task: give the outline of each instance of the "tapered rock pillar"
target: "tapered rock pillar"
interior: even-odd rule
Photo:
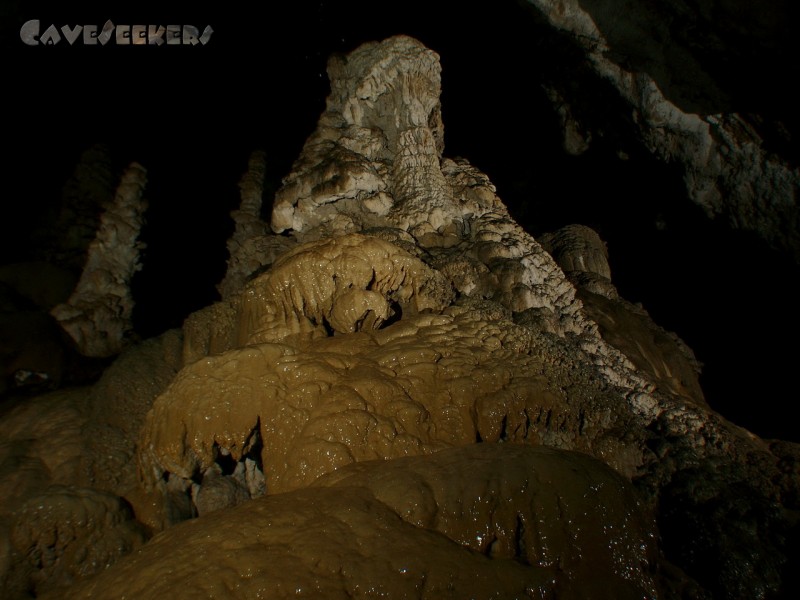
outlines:
[[[146,183],[146,169],[134,161],[124,172],[113,201],[102,216],[96,237],[89,247],[87,259],[81,278],[68,301],[56,307],[50,312],[75,341],[80,352],[89,357],[108,357],[119,353],[126,345],[132,333],[132,314],[134,303],[130,288],[131,277],[140,269],[139,257],[143,244],[137,240],[142,226],[146,202],[142,196]]]

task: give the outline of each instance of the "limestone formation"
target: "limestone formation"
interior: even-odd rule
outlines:
[[[85,266],[78,284],[67,302],[57,306],[51,311],[54,316],[75,341],[82,354],[92,357],[108,357],[119,353],[130,341],[133,300],[130,289],[132,276],[140,269],[139,254],[143,246],[137,239],[143,222],[143,215],[146,205],[142,195],[146,182],[146,170],[137,163],[132,163],[123,175],[113,201],[102,215],[96,237],[89,247]]]
[[[18,588],[35,592],[69,586],[77,580],[101,572],[120,558],[140,546],[146,538],[144,528],[134,520],[130,509],[119,497],[91,489],[69,487],[50,487],[43,494],[29,498],[12,516],[11,545],[14,554],[23,558],[9,574],[8,589]]]
[[[101,214],[114,199],[115,187],[118,183],[112,161],[110,148],[102,144],[94,144],[82,153],[73,173],[62,189],[61,205],[51,234],[39,233],[37,253],[50,262],[79,275],[86,262],[87,250],[96,236]]]
[[[26,530],[27,496],[77,495],[108,518],[108,538],[119,548],[133,547],[138,526],[157,534],[134,555],[64,591],[55,587],[81,571],[77,551],[51,572],[45,564],[28,566],[12,591],[21,598],[27,582],[39,577],[43,597],[133,597],[350,597],[362,595],[420,598],[755,598],[780,593],[795,534],[790,531],[800,495],[797,447],[787,443],[767,442],[725,420],[704,403],[690,351],[614,291],[603,241],[590,229],[574,225],[543,239],[551,254],[512,219],[487,176],[464,160],[444,157],[438,56],[414,39],[399,35],[330,60],[331,91],[325,111],[274,200],[270,229],[260,222],[258,183],[262,158],[256,153],[242,185],[243,199],[222,300],[192,314],[182,328],[125,351],[95,387],[38,397],[3,414],[0,510],[0,574],[8,578],[48,544],[48,532],[77,513],[72,502],[58,500],[47,527]],[[100,544],[97,560],[104,565],[119,557]],[[68,536],[67,548],[85,548],[85,539]],[[139,525],[130,527],[123,504],[130,504]]]
[[[703,67],[704,51],[716,52],[713,41],[697,51],[698,43],[681,44],[668,37],[681,28],[658,24],[708,19],[704,11],[687,2],[665,3],[657,9],[648,3],[630,2],[623,5],[602,0],[526,0],[555,29],[569,35],[583,52],[595,73],[613,86],[630,109],[641,140],[649,151],[661,160],[680,166],[688,195],[711,217],[722,217],[736,227],[758,233],[771,245],[791,253],[796,260],[800,259],[800,212],[797,199],[800,186],[800,170],[769,150],[761,135],[743,115],[723,110],[728,104],[717,83]],[[646,31],[657,28],[657,34],[671,50],[665,59],[662,47],[653,47],[653,38]],[[747,4],[732,4],[715,10],[748,10]],[[770,12],[758,10],[752,16],[755,21],[768,18]],[[736,49],[734,43],[729,46],[718,45],[726,52]],[[653,16],[653,10],[663,10],[663,18]],[[615,37],[612,45],[604,33]],[[683,111],[677,103],[687,106]]]
[[[584,325],[571,322],[570,286],[558,287],[556,269],[548,254],[512,220],[487,177],[464,160],[443,159],[443,128],[439,104],[440,68],[437,55],[409,37],[397,36],[380,43],[366,44],[346,57],[337,57],[328,63],[332,87],[325,111],[281,189],[276,193],[271,226],[276,233],[289,233],[299,241],[387,227],[407,232],[414,244],[430,251],[460,247],[441,259],[472,265],[480,272],[466,272],[459,276],[461,293],[497,297],[516,312],[538,307],[556,313],[562,329],[576,331]]]
[[[701,366],[691,350],[678,336],[659,327],[642,307],[634,305],[621,298],[612,282],[606,245],[593,229],[580,225],[568,225],[555,232],[541,235],[538,240],[553,256],[568,278],[576,287],[585,312],[598,326],[602,338],[625,355],[639,371],[648,375],[662,388],[705,405],[705,400],[699,381]]]
[[[222,298],[226,299],[242,289],[249,278],[271,265],[273,261],[291,246],[291,241],[286,238],[272,235],[269,225],[261,217],[262,205],[264,198],[264,181],[266,165],[266,157],[264,151],[254,151],[250,157],[247,171],[240,181],[241,203],[240,208],[231,213],[235,226],[234,232],[228,242],[229,259],[226,274],[223,281],[217,286]]]
[[[43,591],[68,584],[97,572],[142,543],[148,534],[144,522],[153,522],[153,499],[139,490],[135,465],[135,443],[145,416],[153,401],[180,368],[180,338],[174,331],[126,350],[95,385],[57,391],[18,402],[8,401],[0,407],[0,585],[5,598],[24,598],[29,590]],[[191,509],[179,517],[167,514],[160,507],[157,514],[174,522],[191,516]],[[175,512],[180,506],[179,500],[170,504]]]
[[[282,492],[304,487],[323,474],[355,461],[431,453],[449,446],[471,444],[478,440],[545,444],[598,453],[621,471],[633,474],[648,458],[639,449],[619,445],[610,432],[620,428],[634,429],[619,404],[626,401],[605,389],[594,369],[576,371],[579,349],[572,349],[572,370],[565,370],[549,349],[549,341],[511,323],[502,310],[487,308],[451,307],[440,314],[404,315],[400,322],[376,332],[363,332],[316,339],[307,344],[261,343],[202,359],[186,367],[155,405],[142,433],[140,461],[146,485],[159,488],[169,472],[190,481],[208,469],[224,454],[239,462],[252,457],[263,469],[268,493]]]
[[[398,36],[331,61],[332,92],[325,112],[274,202],[272,229],[300,243],[230,299],[197,313],[186,322],[185,368],[156,404],[142,433],[139,459],[143,484],[168,499],[166,481],[186,490],[218,463],[250,461],[263,471],[266,494],[302,489],[320,476],[369,459],[433,454],[447,447],[491,441],[539,444],[593,454],[637,482],[656,506],[665,487],[699,464],[729,464],[732,470],[718,484],[770,489],[779,463],[765,444],[708,410],[696,385],[696,368],[677,341],[609,292],[584,306],[574,285],[547,252],[511,219],[488,178],[464,160],[441,159],[437,57],[414,40]],[[602,241],[579,227],[553,240],[561,260],[570,270],[606,280],[610,274]],[[607,323],[621,318],[638,341],[630,344]],[[759,585],[770,579],[769,562],[756,561],[747,567],[763,573]],[[718,551],[728,538],[722,534],[703,541]],[[451,283],[459,299],[452,305],[444,283]]]
[[[606,245],[595,231],[588,227],[580,225],[569,225],[553,233],[539,236],[538,242],[550,253],[569,279],[578,287],[585,287],[596,293],[612,298],[618,297],[617,291],[611,282],[611,275]]]
[[[489,443],[440,452],[428,458],[414,457],[364,462],[346,467],[293,494],[277,494],[168,530],[119,567],[69,591],[68,598],[111,598],[121,586],[130,597],[160,597],[166,595],[247,598],[262,595],[277,599],[307,594],[326,598],[346,598],[364,594],[403,598],[655,598],[659,566],[653,522],[641,506],[628,482],[604,465],[584,455],[548,449]],[[209,564],[208,556],[220,557]]]
[[[323,337],[331,333],[349,333],[380,328],[383,323],[399,315],[442,309],[453,299],[451,285],[440,274],[398,247],[374,237],[354,235],[311,242],[288,251],[264,274],[254,279],[237,296],[191,315],[185,325],[186,337],[184,360],[189,363],[203,356],[260,342],[275,342]]]

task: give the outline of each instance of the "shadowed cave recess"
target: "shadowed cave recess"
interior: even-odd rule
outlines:
[[[799,440],[792,416],[799,261],[795,96],[785,82],[797,75],[797,58],[783,26],[789,5],[775,0],[754,14],[744,2],[628,2],[530,0],[471,6],[450,2],[374,6],[364,2],[304,2],[254,15],[249,10],[20,8],[4,8],[2,38],[18,93],[10,101],[25,130],[4,140],[11,186],[2,207],[3,383],[0,400],[0,484],[8,493],[0,514],[0,580],[11,597],[113,597],[122,586],[134,597],[250,597],[387,595],[391,597],[676,598],[790,598],[798,593]],[[18,27],[32,17],[48,23],[188,23],[215,28],[207,46],[160,48],[25,47]],[[201,583],[202,554],[218,566]],[[222,553],[248,553],[236,566]]]

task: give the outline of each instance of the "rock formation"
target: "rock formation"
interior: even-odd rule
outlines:
[[[23,598],[65,586],[102,570],[141,544],[150,534],[141,522],[148,503],[141,498],[135,470],[135,443],[144,418],[154,399],[174,376],[180,365],[180,333],[172,331],[126,350],[94,385],[69,388],[15,402],[8,400],[0,406],[0,583],[4,598]],[[136,515],[131,509],[131,503],[137,506]]]
[[[621,297],[612,282],[606,245],[592,228],[580,225],[568,225],[556,232],[541,235],[538,240],[553,256],[569,281],[575,285],[578,297],[583,303],[584,312],[598,325],[600,334],[604,340],[623,353],[638,369],[656,381],[660,388],[671,390],[679,396],[691,398],[705,407],[705,401],[699,380],[701,366],[691,349],[676,335],[658,326],[641,306],[631,304]]]
[[[83,272],[74,291],[66,303],[57,306],[50,312],[75,341],[81,353],[90,357],[108,357],[119,353],[129,342],[128,337],[132,331],[131,321],[133,306],[133,300],[130,289],[131,277],[140,269],[139,256],[142,245],[137,239],[143,222],[143,215],[146,205],[142,195],[146,182],[146,171],[140,164],[132,163],[123,175],[113,200],[101,217],[95,240],[90,244]]]
[[[234,232],[228,243],[229,258],[227,271],[223,280],[218,286],[218,291],[224,299],[240,291],[248,279],[254,274],[268,266],[292,244],[288,239],[273,235],[269,226],[261,217],[264,190],[265,164],[266,158],[263,151],[256,151],[251,154],[248,164],[248,169],[239,184],[241,195],[241,204],[239,209],[231,213],[235,226]]]
[[[705,598],[763,598],[789,590],[787,569],[797,536],[792,520],[800,506],[799,449],[793,443],[764,441],[725,420],[706,405],[697,381],[697,363],[682,341],[655,325],[644,310],[620,299],[612,282],[605,246],[593,230],[573,225],[537,241],[513,220],[488,177],[464,160],[444,157],[439,56],[413,38],[396,36],[330,59],[327,107],[274,200],[270,224],[260,221],[260,154],[253,154],[242,192],[222,300],[190,315],[182,328],[126,350],[95,386],[39,397],[4,414],[1,484],[10,491],[21,480],[49,508],[46,515],[11,493],[0,507],[0,572],[17,598],[31,588],[44,597],[132,597],[193,596],[257,597],[381,595],[426,598]],[[77,535],[68,527],[82,512],[102,519],[106,529]],[[104,567],[152,533],[157,534],[135,554]],[[32,413],[48,415],[36,430],[25,429]]]
[[[611,273],[608,261],[608,251],[604,242],[596,232],[588,227],[580,225],[569,225],[553,233],[539,236],[538,241],[550,253],[572,283],[579,288],[584,287],[612,299],[618,298],[618,293],[611,281]]]
[[[573,285],[542,247],[512,221],[487,178],[464,160],[441,159],[437,56],[410,38],[396,37],[331,60],[332,93],[318,127],[276,196],[271,229],[300,243],[232,298],[196,314],[186,324],[185,369],[155,406],[142,435],[140,461],[144,483],[166,495],[166,482],[181,477],[185,489],[221,460],[251,461],[263,469],[267,494],[299,490],[324,474],[364,460],[433,453],[445,447],[497,441],[540,444],[594,454],[639,483],[655,507],[662,500],[659,492],[697,464],[730,463],[732,478],[751,489],[768,472],[780,479],[777,457],[764,444],[710,412],[698,391],[696,365],[678,340],[656,327],[644,313],[623,304],[583,306]],[[556,253],[571,272],[584,272],[606,281],[606,301],[614,298],[602,241],[575,228],[553,238]],[[416,289],[440,290],[422,305],[401,300],[420,296]],[[772,561],[747,567],[764,570],[760,585],[777,573]],[[434,285],[397,277],[400,273],[423,273]],[[642,343],[626,344],[624,331],[639,331]],[[451,303],[442,275],[459,299]],[[745,465],[758,463],[759,476]],[[623,328],[612,324],[626,314]]]
[[[196,522],[176,526],[157,538],[129,561],[70,591],[71,598],[113,598],[122,587],[130,597],[158,597],[175,593],[204,597],[283,597],[308,595],[326,598],[346,598],[364,594],[400,598],[512,598],[589,597],[630,598],[655,597],[655,539],[652,523],[643,517],[630,484],[606,466],[582,454],[512,445],[484,444],[442,451],[424,460],[419,457],[364,462],[340,470],[289,496],[274,495]],[[220,554],[216,541],[225,537],[226,551]],[[219,561],[209,564],[206,557],[219,555]],[[586,553],[597,558],[590,563],[585,560]]]
[[[115,187],[118,183],[118,177],[113,166],[110,148],[102,144],[93,144],[82,153],[73,173],[63,188],[60,209],[50,236],[43,232],[38,232],[37,249],[40,257],[69,270],[77,274],[81,272],[86,262],[87,250],[96,236],[101,214],[114,200]]]
[[[800,169],[772,151],[759,128],[760,117],[730,111],[732,88],[749,96],[748,81],[754,78],[766,89],[783,87],[753,70],[765,68],[753,58],[761,53],[775,62],[778,44],[765,33],[785,29],[768,22],[782,12],[769,9],[753,10],[745,3],[722,3],[713,10],[680,0],[660,3],[628,2],[622,4],[605,0],[526,0],[551,26],[569,36],[582,51],[593,72],[612,85],[630,110],[641,141],[657,158],[680,166],[688,195],[711,217],[722,217],[735,227],[759,233],[774,247],[787,251],[800,261],[800,213],[798,206]],[[548,90],[564,125],[565,145],[579,152],[588,134],[577,136],[576,122],[569,113],[569,93],[559,93],[551,83]],[[747,12],[760,46],[745,45],[728,12]],[[715,78],[725,64],[747,65],[749,78],[738,80],[732,69]],[[714,30],[710,40],[697,32]],[[730,52],[745,55],[739,60],[731,60]]]

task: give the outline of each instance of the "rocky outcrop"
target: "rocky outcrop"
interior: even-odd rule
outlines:
[[[35,593],[71,585],[77,580],[101,572],[122,557],[143,544],[146,538],[145,530],[134,518],[128,506],[119,497],[91,489],[70,487],[49,487],[43,494],[29,498],[12,516],[14,522],[10,536],[13,555],[24,558],[15,564],[6,583],[9,591],[29,590]]]
[[[264,274],[254,279],[238,295],[191,315],[185,324],[186,339],[183,358],[188,364],[207,355],[262,342],[294,341],[324,337],[329,334],[378,329],[386,322],[403,314],[412,314],[429,310],[440,310],[451,301],[453,293],[449,282],[437,272],[397,246],[374,237],[354,235],[311,242],[288,251]]]
[[[67,585],[98,572],[143,543],[150,533],[144,523],[154,522],[154,499],[143,493],[138,485],[135,458],[135,443],[147,412],[180,367],[180,337],[175,330],[126,350],[93,386],[74,387],[16,401],[8,400],[0,406],[0,582],[5,598],[23,598]],[[179,517],[167,514],[169,524],[192,515],[190,507]],[[177,511],[180,503],[170,505]],[[159,507],[158,516],[166,514]]]
[[[606,245],[593,229],[581,225],[569,225],[557,231],[540,236],[539,241],[552,255],[570,281],[576,286],[578,298],[582,301],[585,314],[598,325],[600,334],[603,339],[626,356],[636,367],[639,372],[647,375],[658,387],[706,406],[699,380],[701,366],[691,349],[676,335],[658,326],[641,306],[633,304],[620,297],[612,281]]]
[[[334,57],[328,65],[331,89],[326,108],[316,131],[308,140],[298,161],[276,196],[273,208],[272,227],[276,233],[291,230],[304,239],[363,230],[369,227],[386,225],[386,217],[418,237],[451,224],[446,213],[450,198],[439,164],[443,145],[443,130],[439,108],[440,68],[438,57],[431,50],[398,36],[382,44],[367,44],[346,57]]]
[[[258,150],[251,154],[248,164],[248,169],[239,184],[241,196],[240,208],[231,213],[235,226],[233,234],[228,243],[229,259],[225,277],[218,287],[219,291],[223,298],[240,289],[247,275],[257,270],[261,266],[260,262],[253,265],[251,255],[256,254],[250,246],[251,240],[263,237],[268,231],[266,225],[260,217],[262,205],[263,184],[265,167],[265,154]]]
[[[605,389],[594,366],[574,347],[557,355],[550,338],[513,324],[500,306],[490,303],[483,306],[454,306],[428,314],[403,314],[401,321],[383,329],[314,339],[309,342],[251,344],[197,361],[183,369],[169,389],[157,401],[142,433],[139,458],[143,476],[148,487],[161,487],[170,475],[178,475],[188,482],[226,456],[238,461],[253,460],[263,469],[268,493],[281,492],[305,487],[321,475],[356,461],[432,453],[440,449],[483,441],[543,444],[601,454],[622,473],[634,474],[648,458],[635,445],[620,444],[612,432],[622,429],[635,431],[635,420],[624,408],[625,399]]]
[[[266,166],[266,159],[264,151],[256,151],[251,154],[248,164],[248,169],[239,183],[241,202],[239,209],[231,213],[235,226],[234,232],[228,243],[229,260],[225,277],[217,287],[222,298],[226,299],[242,289],[249,278],[267,268],[292,245],[292,241],[285,237],[272,235],[271,227],[261,217],[264,194],[264,182]]]
[[[325,112],[276,196],[269,229],[256,210],[261,157],[255,154],[244,188],[235,248],[281,248],[280,254],[245,250],[248,260],[236,262],[223,300],[193,314],[177,332],[127,351],[80,405],[80,396],[38,398],[0,423],[11,441],[6,462],[35,465],[30,492],[41,495],[56,483],[126,498],[140,524],[161,533],[134,555],[66,592],[74,598],[116,595],[122,586],[131,598],[176,594],[231,597],[309,595],[334,597],[384,593],[412,597],[521,597],[548,598],[763,597],[781,592],[800,487],[795,446],[765,442],[714,413],[695,393],[696,371],[680,342],[653,324],[645,312],[619,298],[610,279],[605,245],[593,231],[575,225],[544,239],[552,255],[512,219],[487,176],[464,160],[443,157],[438,56],[412,38],[397,36],[331,59],[332,89]],[[66,423],[54,438],[63,453],[57,481],[39,464],[57,459],[43,452],[44,444],[18,444],[28,432],[37,440],[51,433],[26,423],[45,402],[58,405]],[[110,538],[118,540],[127,520],[109,508]],[[0,525],[15,531],[17,505],[0,513]],[[9,568],[23,561],[19,548],[0,559]],[[21,548],[40,548],[39,534],[25,536]],[[74,431],[89,434],[96,444],[74,444]],[[70,519],[72,503],[58,501],[61,514]],[[110,506],[95,496],[83,505]]]
[[[143,222],[143,213],[147,205],[142,196],[146,181],[146,170],[137,163],[132,163],[125,172],[118,187],[113,201],[102,215],[96,237],[89,247],[88,254],[80,280],[68,301],[53,308],[52,314],[75,341],[81,353],[91,357],[108,357],[119,353],[131,340],[133,300],[130,289],[131,278],[140,269],[139,256],[142,245],[137,239]]]
[[[327,598],[345,598],[366,593],[405,598],[548,598],[552,597],[655,598],[658,561],[653,523],[639,504],[630,484],[603,464],[584,455],[548,449],[488,443],[440,452],[432,456],[357,463],[316,481],[313,486],[288,494],[272,495],[225,512],[168,530],[120,567],[68,592],[68,598],[111,598],[123,586],[130,597],[163,596],[178,590],[201,597],[252,597],[266,592],[276,599],[306,594]],[[219,560],[209,564],[208,557],[219,555]],[[598,558],[588,563],[587,554]]]
[[[331,62],[332,91],[326,110],[275,201],[271,228],[300,243],[227,301],[200,312],[186,322],[185,368],[155,405],[142,434],[139,459],[143,483],[169,507],[177,489],[201,499],[205,477],[213,490],[224,484],[222,505],[239,503],[243,491],[262,493],[241,472],[263,472],[265,493],[298,492],[323,475],[371,459],[433,454],[450,447],[497,441],[548,446],[593,454],[636,482],[653,507],[687,506],[687,518],[699,518],[704,507],[686,501],[681,482],[700,465],[727,465],[709,485],[719,490],[746,489],[744,503],[778,502],[773,481],[781,479],[779,461],[766,444],[709,410],[697,385],[697,364],[678,340],[654,325],[645,312],[619,299],[611,283],[604,244],[592,231],[574,226],[545,240],[572,278],[508,214],[487,177],[465,161],[440,157],[438,104],[431,96],[439,87],[435,55],[410,38],[398,37],[364,47]],[[764,560],[738,555],[742,568],[758,577],[726,583],[722,595],[776,587],[775,566],[786,556],[778,541]],[[722,524],[742,506],[723,503],[714,518],[720,525],[700,543],[724,561],[733,556],[727,548],[742,543],[741,530],[725,534]],[[757,525],[775,531],[774,514]],[[684,551],[674,550],[683,567],[692,561]]]
[[[443,128],[440,111],[440,67],[437,55],[411,38],[400,36],[382,42],[364,45],[346,57],[335,57],[328,66],[332,87],[325,112],[274,200],[271,226],[276,233],[291,234],[298,242],[378,228],[399,229],[410,243],[437,255],[436,269],[458,272],[458,291],[468,295],[497,298],[516,312],[541,308],[559,321],[559,330],[578,332],[584,325],[574,321],[575,308],[571,306],[571,287],[558,284],[563,279],[547,253],[513,221],[488,178],[464,160],[443,159]]]
[[[539,236],[538,241],[553,257],[565,274],[576,287],[589,289],[594,292],[613,299],[618,297],[617,291],[611,282],[611,273],[608,261],[608,252],[605,244],[598,234],[590,228],[582,225],[568,225],[554,233],[550,233]]]
[[[800,169],[773,152],[764,138],[763,118],[746,115],[749,109],[734,113],[730,99],[734,88],[749,98],[748,84],[732,69],[713,68],[738,63],[729,57],[730,51],[741,53],[741,64],[747,65],[749,80],[756,78],[763,87],[781,87],[782,74],[771,82],[758,72],[770,72],[763,65],[755,66],[753,55],[742,49],[754,47],[745,41],[759,38],[761,51],[776,60],[771,34],[784,28],[768,21],[774,13],[768,10],[751,11],[746,3],[724,3],[711,9],[682,1],[653,3],[637,2],[617,3],[604,0],[526,0],[553,28],[568,35],[583,52],[594,73],[613,86],[630,111],[640,140],[657,158],[680,167],[689,197],[711,217],[721,217],[735,227],[755,232],[775,247],[788,252],[800,261],[800,211],[798,207]],[[570,94],[551,83],[548,90],[562,116],[565,139],[580,147],[580,141],[575,136],[575,119],[568,117]],[[744,38],[728,11],[747,11],[765,29],[748,29],[749,38]],[[693,32],[714,30],[711,38]],[[730,38],[730,44],[723,44],[717,36]]]
[[[76,275],[80,273],[86,262],[88,248],[96,236],[101,214],[113,200],[119,175],[114,167],[110,148],[102,144],[95,144],[86,149],[81,155],[72,174],[63,187],[59,212],[50,229],[36,232],[37,242],[36,252],[40,257],[59,267],[68,269]]]

